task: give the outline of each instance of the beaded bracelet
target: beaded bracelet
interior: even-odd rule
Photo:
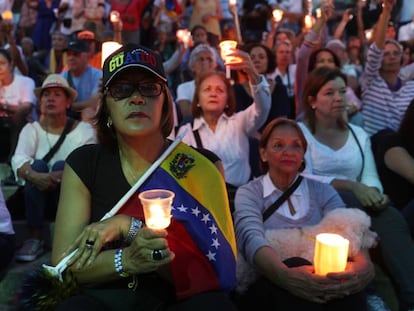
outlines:
[[[124,243],[127,245],[131,244],[133,240],[134,240],[139,230],[143,225],[143,222],[140,220],[133,217],[131,217],[131,222],[130,226],[129,231],[125,239],[124,238]]]
[[[114,258],[114,262],[115,270],[119,276],[124,277],[128,277],[131,275],[123,271],[122,260],[123,249],[121,248],[120,248],[116,250]]]

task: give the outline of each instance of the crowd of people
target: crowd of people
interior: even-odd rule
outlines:
[[[55,265],[77,248],[63,277],[75,282],[81,291],[56,305],[57,310],[87,309],[92,310],[234,310],[303,308],[307,310],[386,310],[386,304],[373,306],[369,297],[377,295],[372,283],[377,263],[390,277],[397,292],[400,311],[414,310],[414,140],[414,2],[410,0],[323,0],[319,1],[263,0],[230,2],[217,0],[0,0],[0,161],[9,164],[13,172],[0,185],[13,184],[21,188],[29,237],[20,245],[16,245],[12,220],[0,186],[0,243],[2,251],[0,279],[13,259],[25,262],[36,260],[48,248],[52,249],[51,265]],[[349,258],[345,272],[316,275],[311,262],[297,256],[283,261],[267,239],[267,230],[298,228],[318,224],[333,208],[358,208],[370,216],[372,229],[380,236],[376,253],[364,248]],[[143,208],[137,195],[124,198],[134,186],[137,193],[160,187],[174,192],[171,226],[162,230],[146,227]],[[241,256],[261,276],[243,292],[235,292],[237,260]],[[52,245],[45,245],[44,226],[48,217],[55,223]],[[116,40],[121,46],[103,60],[102,43]],[[219,49],[222,40],[237,40],[237,47],[230,52]],[[119,201],[124,203],[114,217],[104,217]],[[189,29],[187,37],[176,31]]]

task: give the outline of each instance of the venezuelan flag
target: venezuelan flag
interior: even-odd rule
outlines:
[[[214,290],[224,290],[228,291],[234,288],[236,284],[236,246],[232,220],[228,204],[227,195],[224,181],[214,164],[192,148],[184,144],[180,143],[160,166],[140,188],[139,192],[152,189],[166,189],[175,192],[172,213],[172,221],[167,230],[169,234],[167,238],[170,249],[176,254],[171,266],[177,298],[181,299],[202,292]],[[139,204],[138,216],[143,216],[141,204],[134,197],[133,202],[128,202],[121,212],[131,215],[137,215],[137,204]]]

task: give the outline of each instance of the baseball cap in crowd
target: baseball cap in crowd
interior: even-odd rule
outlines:
[[[89,30],[84,30],[77,33],[77,39],[84,40],[95,40],[95,36],[94,32],[93,32]]]
[[[163,63],[160,55],[152,50],[140,45],[130,43],[124,46],[123,46],[108,56],[105,60],[103,67],[103,85],[105,87],[118,75],[126,69],[133,68],[141,68],[147,70],[161,79],[165,82],[167,81],[166,75],[163,67]]]
[[[79,53],[85,52],[89,52],[89,44],[84,40],[79,39],[75,39],[71,41],[70,41],[65,51],[73,51]]]
[[[49,74],[43,82],[41,87],[35,88],[34,91],[35,96],[40,100],[41,93],[46,89],[49,88],[60,88],[64,89],[64,90],[72,100],[73,101],[77,98],[78,94],[76,90],[74,88],[70,87],[66,79],[58,74]]]

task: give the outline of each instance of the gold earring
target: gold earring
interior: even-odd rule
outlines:
[[[107,123],[106,124],[107,128],[111,128],[111,127],[113,123],[111,117],[108,116]]]

